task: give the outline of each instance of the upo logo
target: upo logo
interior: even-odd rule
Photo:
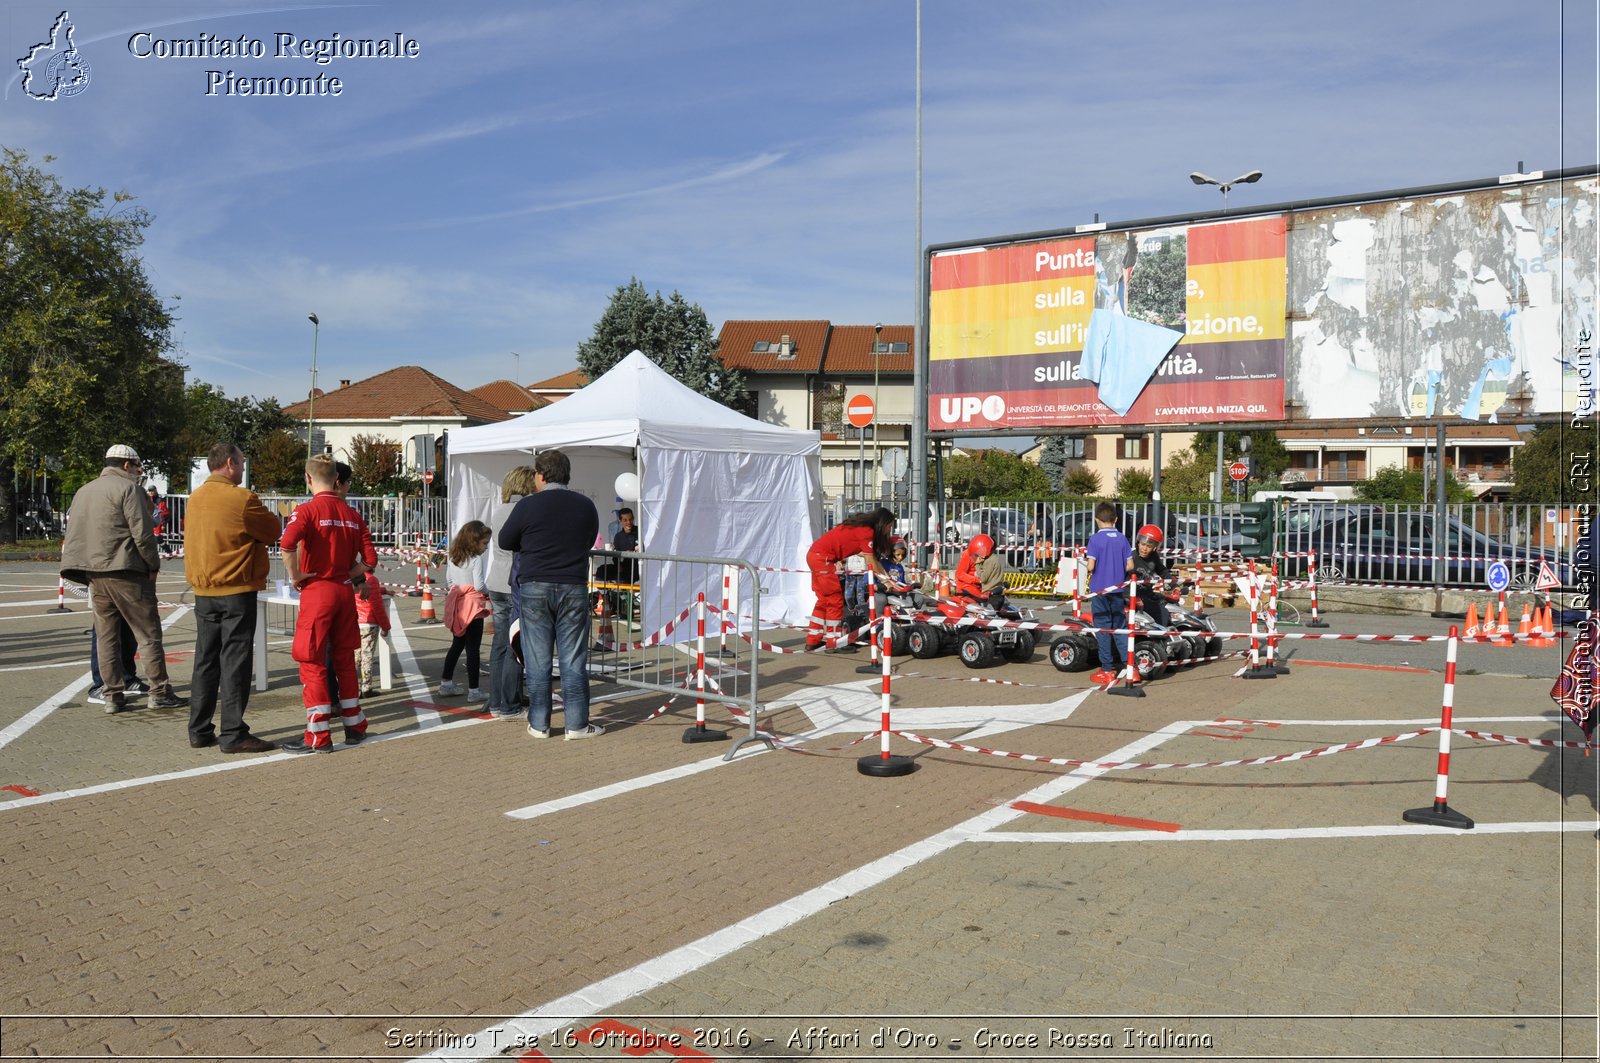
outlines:
[[[49,39],[33,46],[17,63],[22,72],[21,88],[26,95],[36,100],[51,101],[79,94],[88,87],[91,75],[89,64],[75,47],[73,36],[75,28],[67,11],[62,11],[52,26]]]
[[[990,395],[981,399],[975,396],[941,397],[939,401],[939,412],[941,423],[950,424],[961,424],[970,422],[980,416],[988,422],[999,422],[1005,418],[1007,411],[1006,402],[998,395]]]

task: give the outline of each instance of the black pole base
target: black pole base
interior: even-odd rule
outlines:
[[[1407,822],[1426,824],[1465,830],[1474,828],[1474,820],[1448,807],[1445,802],[1437,801],[1430,807],[1406,810],[1402,818]]]
[[[56,614],[70,613],[72,610],[63,605],[59,605],[46,610],[46,612]]]
[[[1143,684],[1129,684],[1123,683],[1112,687],[1105,692],[1109,695],[1127,697],[1142,698],[1146,696]]]
[[[1329,627],[1328,621],[1320,619],[1309,620],[1303,623],[1304,627],[1316,629],[1325,629]]]
[[[881,777],[885,778],[905,776],[917,770],[917,762],[909,757],[894,755],[884,759],[879,753],[860,757],[857,761],[857,769],[860,774],[872,777]]]
[[[1278,674],[1274,667],[1264,663],[1257,667],[1247,667],[1242,674],[1241,678],[1248,679],[1276,679]]]
[[[727,740],[731,737],[727,733],[703,728],[697,724],[686,729],[682,736],[682,743],[689,744]]]
[[[854,671],[861,674],[882,674],[882,668],[881,662],[868,662],[857,666]]]
[[[441,623],[437,618],[428,618],[426,619],[420,619],[416,622],[420,625],[432,625]]]
[[[1275,660],[1270,666],[1274,674],[1279,676],[1292,674],[1290,667],[1286,662],[1279,660]]]

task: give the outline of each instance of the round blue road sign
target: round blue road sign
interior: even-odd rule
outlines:
[[[1510,581],[1510,574],[1505,562],[1496,560],[1487,567],[1487,582],[1490,590],[1497,593],[1506,589]]]

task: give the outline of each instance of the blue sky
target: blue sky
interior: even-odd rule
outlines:
[[[156,217],[143,252],[157,290],[177,304],[176,357],[229,394],[302,399],[310,383],[311,312],[320,316],[319,384],[417,363],[466,388],[518,374],[524,384],[568,370],[612,291],[631,277],[702,304],[715,328],[728,318],[829,318],[838,323],[911,322],[915,310],[915,1],[621,0],[371,4],[87,3],[67,7],[92,80],[80,94],[47,102],[27,98],[15,60],[48,35],[62,3],[10,0],[0,20],[5,40],[0,144],[26,151],[69,183],[129,191]],[[1221,197],[1186,178],[1195,169],[1225,178],[1259,167],[1266,178],[1232,192],[1234,207],[1469,179],[1597,161],[1595,0],[1216,3],[925,0],[923,7],[924,243],[1215,209]],[[416,59],[337,59],[327,65],[272,55],[277,32],[301,38],[408,36],[421,50]],[[208,69],[247,76],[340,77],[340,97],[207,97]],[[141,30],[160,40],[208,35],[263,40],[266,58],[137,58],[128,40]]]

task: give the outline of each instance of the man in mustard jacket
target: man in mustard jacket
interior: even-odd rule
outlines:
[[[277,746],[250,733],[243,718],[252,685],[254,640],[257,621],[257,593],[264,588],[269,570],[268,545],[277,541],[283,529],[280,520],[265,508],[255,493],[241,486],[244,476],[244,456],[236,445],[220,442],[208,453],[209,478],[193,492],[186,507],[183,533],[185,574],[195,596],[196,642],[194,653],[189,734],[190,747],[202,748],[219,743],[223,754],[266,752]],[[220,698],[221,708],[220,733],[213,728],[213,717]]]

